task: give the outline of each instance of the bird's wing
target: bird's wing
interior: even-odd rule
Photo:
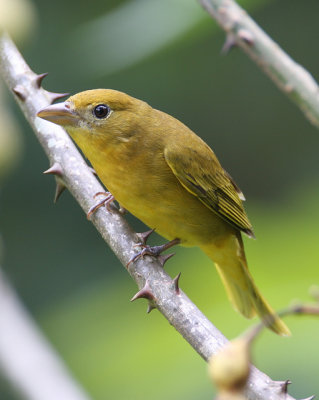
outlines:
[[[232,225],[246,233],[249,237],[254,237],[252,227],[244,210],[242,203],[244,196],[227,172],[221,167],[216,157],[210,148],[201,142],[198,150],[187,146],[182,146],[183,152],[182,154],[180,148],[169,146],[165,148],[164,153],[165,160],[183,187],[200,200],[206,206]]]

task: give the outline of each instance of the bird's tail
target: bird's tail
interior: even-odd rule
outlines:
[[[237,237],[233,235],[218,245],[203,246],[202,249],[214,262],[224,285],[229,298],[233,306],[237,310],[247,318],[251,318],[257,313],[264,323],[273,331],[280,335],[290,335],[290,331],[283,321],[278,316],[260,293],[247,267],[241,236],[240,233]]]

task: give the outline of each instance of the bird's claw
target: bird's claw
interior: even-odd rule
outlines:
[[[94,205],[90,208],[87,214],[87,219],[90,219],[93,214],[101,207],[104,205],[109,212],[111,212],[110,204],[115,200],[113,195],[109,192],[97,192],[94,196],[94,200],[97,196],[102,195],[105,197],[105,198],[101,200],[101,201]]]
[[[145,255],[156,256],[154,257],[158,256],[153,252],[152,251],[152,247],[142,244],[137,244],[133,246],[136,247],[143,247],[143,249],[133,256],[131,258],[127,264],[126,267],[127,267],[132,263],[136,261],[137,259],[141,258],[143,259]]]
[[[144,258],[145,255],[149,255],[154,257],[158,257],[158,260],[163,267],[165,263],[165,262],[175,254],[176,253],[172,253],[167,255],[162,255],[161,253],[166,250],[175,245],[180,243],[180,239],[175,239],[162,245],[152,247],[145,244],[145,243],[134,245],[134,247],[143,247],[143,249],[133,256],[131,258],[125,267],[129,268],[127,267],[133,262],[134,262],[140,258]],[[151,230],[149,234],[147,237],[152,233]]]

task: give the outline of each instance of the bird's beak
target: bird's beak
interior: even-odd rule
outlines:
[[[40,110],[36,115],[41,118],[62,126],[77,126],[79,118],[75,112],[71,110],[69,103],[67,101],[65,102],[59,103],[48,106]]]

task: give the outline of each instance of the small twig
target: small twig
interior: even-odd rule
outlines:
[[[319,91],[318,84],[307,70],[297,63],[274,42],[254,21],[234,0],[199,0],[199,2],[212,18],[213,17],[225,31],[227,36],[226,43],[224,51],[236,45],[240,46],[250,57],[299,108],[303,111],[305,115],[315,126],[319,127]]]
[[[281,317],[285,317],[291,315],[304,315],[319,316],[319,304],[308,304],[296,303],[298,304],[293,304],[282,310],[276,313]],[[273,322],[272,316],[268,316],[264,321],[257,324],[249,330],[244,334],[248,342],[252,342],[265,327],[270,326]]]
[[[95,193],[104,191],[64,130],[57,126],[36,117],[36,112],[49,104],[57,95],[53,95],[38,86],[39,76],[32,72],[8,36],[0,34],[0,71],[10,91],[18,87],[23,96],[16,96],[17,101],[30,124],[33,128],[50,161],[50,165],[59,164],[59,177],[84,210],[86,214],[94,202],[93,197]],[[146,257],[130,264],[128,271],[141,289],[147,284],[148,294],[151,298],[151,307],[155,306],[176,329],[203,358],[207,360],[228,342],[219,330],[211,323],[180,289],[176,293],[176,286],[173,281],[154,258]],[[139,243],[139,239],[121,215],[115,211],[111,213],[101,209],[92,216],[92,222],[125,267],[137,250],[135,245]],[[247,393],[248,399],[253,400],[292,400],[290,396],[283,398],[278,392],[278,385],[263,373],[253,368]]]
[[[314,316],[319,315],[319,305],[313,304],[296,304],[291,306],[285,310],[284,310],[278,313],[282,316],[293,315],[310,315]]]

